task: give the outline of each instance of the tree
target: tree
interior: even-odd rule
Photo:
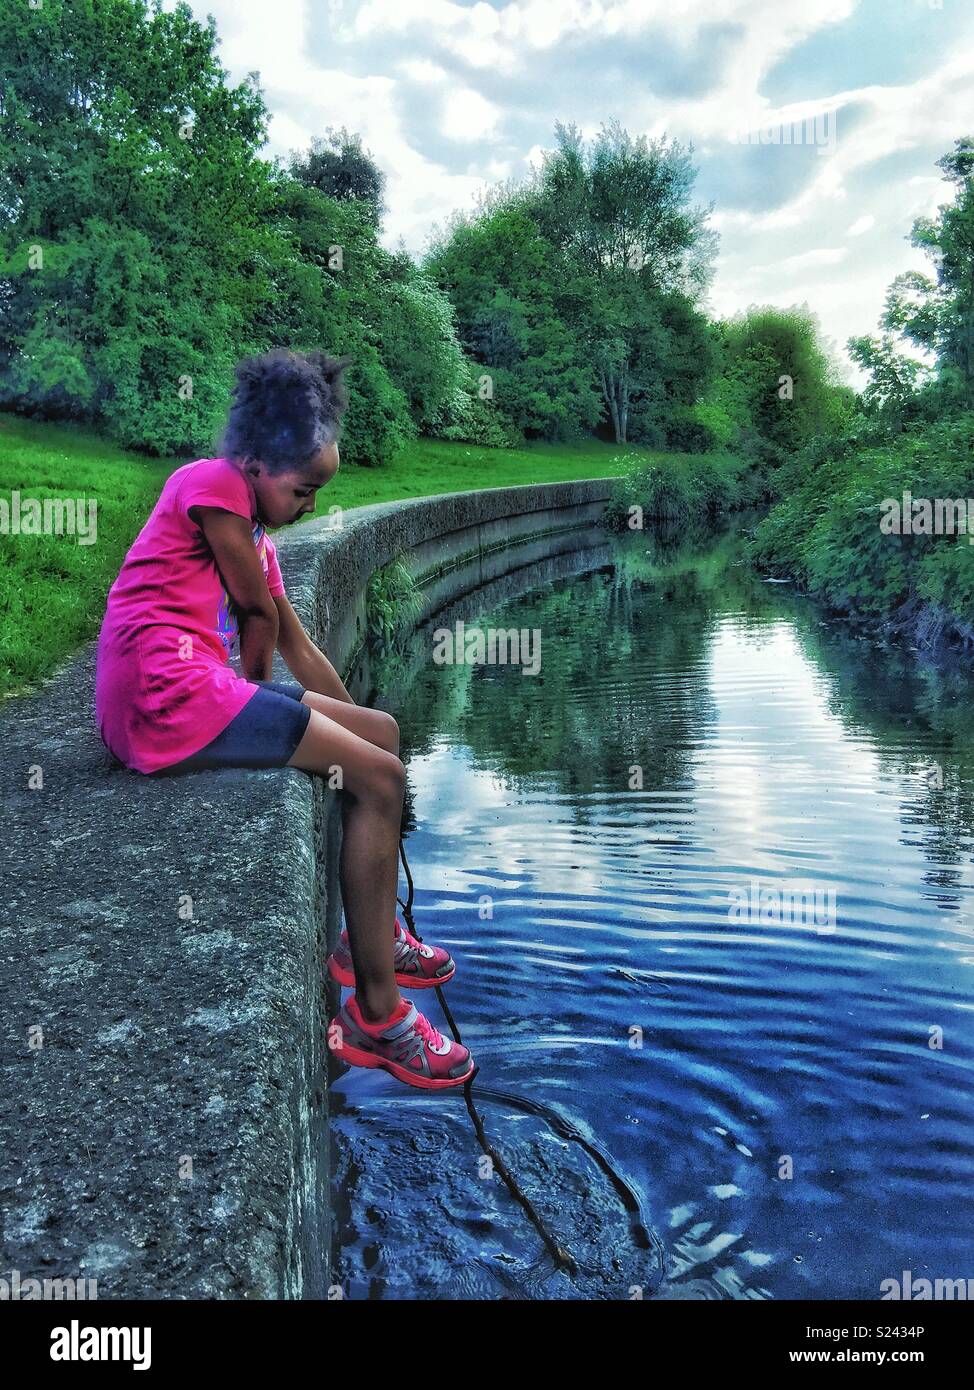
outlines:
[[[923,362],[897,351],[897,344],[893,334],[887,331],[879,338],[868,335],[850,338],[847,345],[850,356],[871,377],[863,391],[863,401],[866,407],[884,413],[890,421],[900,424],[908,418],[921,386],[930,378],[931,370]]]
[[[213,438],[224,409],[235,355],[267,285],[258,267],[271,233],[265,218],[272,197],[268,165],[256,154],[265,137],[266,110],[253,76],[233,88],[216,57],[215,25],[197,25],[186,3],[167,13],[140,0],[50,0],[37,10],[17,0],[0,8],[0,295],[4,308],[0,342],[0,403],[23,410],[88,418],[105,425],[121,442],[169,453]]]
[[[751,445],[771,462],[779,461],[796,450],[809,438],[825,429],[836,407],[835,394],[844,390],[838,383],[836,369],[823,347],[817,317],[805,305],[784,310],[773,306],[754,306],[722,324],[721,377],[733,387],[724,397],[737,403],[738,445]]]
[[[525,202],[542,235],[561,252],[584,291],[579,297],[580,329],[590,348],[602,394],[618,443],[627,440],[631,401],[638,395],[645,413],[647,402],[655,398],[662,414],[666,395],[652,365],[666,352],[666,335],[661,332],[660,296],[679,294],[692,303],[707,286],[717,237],[705,224],[710,210],[690,206],[689,199],[696,173],[688,151],[674,141],[634,139],[616,122],[610,122],[588,146],[575,126],[556,125],[556,149],[545,156]]]
[[[455,219],[449,232],[430,248],[422,265],[453,303],[460,345],[483,370],[477,374],[493,405],[521,434],[549,439],[572,437],[596,425],[601,415],[593,359],[573,326],[579,288],[563,255],[542,235],[516,189],[505,199],[487,199],[479,216]]]
[[[363,150],[360,135],[351,133],[344,126],[339,130],[328,127],[325,137],[313,137],[308,154],[292,154],[289,168],[291,175],[337,201],[357,200],[369,207],[372,224],[378,230],[385,210],[383,200],[385,177],[369,152]]]
[[[275,291],[267,303],[272,312],[258,326],[269,346],[286,345],[299,349],[326,344],[332,352],[354,358],[346,374],[350,400],[344,426],[342,456],[349,461],[373,465],[390,458],[417,433],[406,395],[388,371],[381,352],[381,330],[385,313],[382,300],[389,273],[390,254],[379,245],[370,212],[360,200],[338,201],[278,170],[275,220],[288,237],[289,247],[271,273]],[[291,290],[281,297],[279,279]]]
[[[344,457],[378,463],[435,420],[469,380],[447,302],[405,255],[390,255],[378,242],[382,178],[356,136],[332,132],[295,166],[301,178],[260,157],[268,115],[254,75],[233,88],[216,57],[216,25],[199,26],[185,2],[165,13],[159,0],[49,0],[35,12],[24,0],[11,0],[0,15],[0,406],[98,423],[123,444],[167,455],[212,447],[227,409],[235,361],[274,346],[351,353]]]
[[[433,429],[442,416],[447,404],[468,380],[468,367],[456,333],[453,308],[447,295],[438,288],[433,280],[418,270],[406,258],[398,262],[399,275],[390,275],[381,298],[379,332],[379,351],[389,373],[405,396],[414,422],[421,432]],[[397,265],[393,257],[389,266]]]
[[[967,137],[956,140],[954,150],[936,162],[955,191],[954,203],[941,205],[935,218],[919,218],[914,222],[910,238],[913,245],[924,250],[934,264],[934,277],[911,271],[897,276],[890,287],[880,325],[894,338],[903,338],[930,353],[935,360],[943,397],[959,408],[974,406],[974,139]],[[891,349],[871,352],[888,385]],[[909,373],[900,370],[901,384],[907,385]],[[903,402],[895,390],[892,399]]]

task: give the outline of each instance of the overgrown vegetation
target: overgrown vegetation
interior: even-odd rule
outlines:
[[[755,307],[731,320],[713,325],[710,331],[717,370],[700,402],[670,417],[664,434],[672,454],[636,467],[631,476],[618,483],[609,517],[617,525],[630,524],[631,508],[641,508],[642,518],[687,521],[772,502],[783,489],[779,474],[804,440],[821,435],[830,438],[840,434],[854,413],[855,394],[837,381],[834,366],[822,348],[817,322],[807,311]]]
[[[234,87],[218,59],[215,22],[199,25],[186,3],[163,12],[160,0],[50,0],[37,10],[13,0],[0,13],[0,408],[39,418],[91,424],[127,447],[162,456],[207,454],[218,436],[237,359],[270,347],[323,348],[352,358],[343,452],[347,463],[387,464],[421,436],[491,448],[603,438],[685,453],[741,449],[762,468],[826,420],[823,385],[829,373],[811,320],[794,311],[758,310],[728,324],[711,324],[701,306],[717,247],[707,208],[692,201],[696,172],[689,150],[673,140],[634,137],[615,121],[586,142],[575,127],[556,123],[554,147],[526,180],[486,191],[478,210],[436,235],[422,264],[380,245],[385,177],[355,133],[331,129],[285,161],[261,158],[270,113],[254,77]],[[797,384],[787,406],[774,396],[784,374]]]
[[[765,486],[758,471],[739,456],[721,451],[711,455],[671,453],[641,462],[615,484],[612,499],[605,512],[606,523],[616,529],[641,529],[645,522],[696,522],[745,507],[758,505],[765,498]]]
[[[420,433],[451,422],[472,390],[470,368],[455,336],[451,303],[407,256],[387,252],[379,243],[382,177],[354,135],[335,131],[286,164],[261,158],[269,112],[253,76],[234,87],[218,59],[215,21],[200,26],[185,3],[163,12],[160,0],[51,0],[37,8],[12,0],[0,9],[0,407],[40,418],[93,424],[125,446],[161,456],[210,452],[226,411],[234,364],[243,356],[279,345],[351,355],[345,457],[365,465],[385,462]]]
[[[852,619],[886,626],[929,648],[949,641],[974,650],[974,549],[966,534],[891,534],[881,530],[882,503],[888,499],[902,506],[903,492],[920,499],[971,499],[974,517],[974,411],[944,421],[910,425],[894,437],[879,428],[813,442],[798,453],[781,474],[782,498],[757,528],[750,552],[752,559],[773,574],[792,578],[833,609]]]
[[[912,241],[928,250],[936,275],[899,275],[891,287],[881,325],[883,337],[852,339],[850,349],[871,373],[861,406],[838,431],[811,439],[780,470],[775,484],[779,500],[757,529],[750,553],[756,562],[776,574],[790,577],[818,598],[852,620],[885,627],[930,652],[949,644],[974,652],[974,550],[967,531],[974,518],[974,141],[965,137],[937,163],[953,188],[954,199],[940,208],[936,218],[916,221]],[[966,525],[937,535],[923,516],[937,502],[961,502]],[[881,529],[884,501],[897,502],[902,514],[907,493],[905,534]],[[934,356],[927,363],[910,354],[919,347]]]
[[[418,620],[421,610],[421,600],[412,575],[401,554],[371,574],[367,587],[366,609],[369,644],[380,656],[392,650],[405,633],[409,632]]]

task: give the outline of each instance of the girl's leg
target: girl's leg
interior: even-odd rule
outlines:
[[[398,724],[393,716],[383,711],[342,701],[310,690],[305,690],[302,702],[379,747],[398,755],[400,744],[400,733]]]
[[[343,839],[339,866],[343,901],[356,980],[356,995],[362,1014],[369,1022],[385,1019],[397,1008],[401,997],[395,981],[393,932],[398,876],[398,853],[406,770],[397,755],[375,744],[320,711],[316,702],[330,697],[306,697],[312,712],[305,732],[288,765],[327,777],[340,768],[343,794]],[[382,714],[338,701],[329,701],[342,711],[348,721],[367,727],[359,716]]]

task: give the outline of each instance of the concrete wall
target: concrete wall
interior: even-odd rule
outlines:
[[[0,989],[3,1070],[0,1092],[0,1296],[12,1279],[96,1279],[99,1298],[321,1298],[327,1293],[330,1252],[324,956],[338,932],[338,803],[316,780],[290,770],[230,770],[151,780],[121,768],[102,746],[93,721],[93,643],[35,694],[0,706],[5,844]],[[565,573],[609,495],[611,479],[583,483],[501,489],[368,507],[348,513],[339,529],[325,517],[282,537],[279,550],[287,591],[309,630],[344,675],[365,637],[365,588],[373,571],[401,552],[422,586],[426,615],[543,558],[551,574]]]

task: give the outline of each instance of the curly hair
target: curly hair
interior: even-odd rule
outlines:
[[[239,462],[248,459],[263,463],[271,473],[287,472],[301,466],[338,438],[341,417],[349,401],[342,374],[352,358],[335,359],[322,351],[301,353],[279,348],[242,360],[236,368],[233,400],[219,446],[222,456]]]

